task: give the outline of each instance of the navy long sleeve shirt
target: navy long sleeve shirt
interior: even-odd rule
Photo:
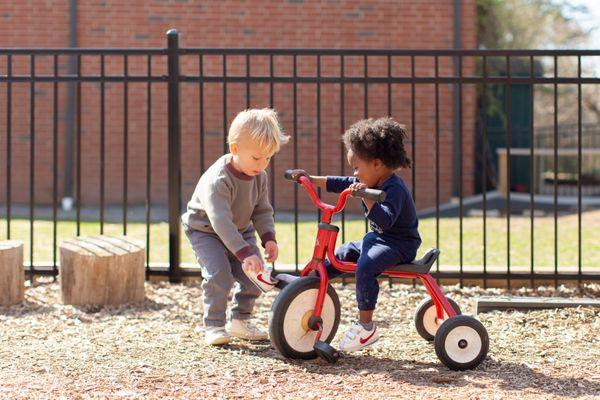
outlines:
[[[418,220],[416,214],[416,209],[411,194],[402,179],[394,173],[393,175],[381,184],[381,186],[373,188],[386,191],[386,200],[381,203],[375,203],[366,215],[370,222],[370,226],[372,230],[380,234],[385,238],[395,241],[403,242],[403,245],[410,246],[412,245],[415,251],[421,245],[421,239],[418,230]],[[326,182],[326,188],[328,192],[340,193],[354,183],[358,182],[357,178],[351,177],[328,176]],[[363,208],[367,213],[367,209],[363,201]]]

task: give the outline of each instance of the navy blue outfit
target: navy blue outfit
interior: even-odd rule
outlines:
[[[398,264],[408,263],[414,260],[421,240],[418,230],[418,222],[414,202],[410,193],[402,179],[394,174],[375,189],[386,191],[386,200],[382,203],[375,203],[371,209],[366,215],[370,223],[371,231],[366,234],[361,241],[349,242],[342,245],[335,252],[337,258],[342,260],[357,263],[355,275],[356,279],[356,295],[359,310],[375,310],[379,289],[377,278],[384,270]],[[344,177],[328,176],[326,182],[326,189],[330,192],[340,193],[358,180],[353,177]],[[327,259],[325,264],[330,277],[339,276],[342,272],[334,268]],[[367,209],[363,201],[363,208],[366,213]]]

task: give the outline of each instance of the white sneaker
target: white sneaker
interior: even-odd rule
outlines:
[[[258,273],[244,270],[244,272],[253,283],[264,293],[265,293],[273,289],[276,285],[278,281],[271,276],[272,269],[270,265],[265,265],[264,270]]]
[[[205,327],[205,344],[216,346],[228,344],[231,340],[231,336],[227,332],[224,327]]]
[[[354,322],[349,330],[346,332],[339,345],[340,350],[347,352],[353,352],[359,350],[376,342],[380,338],[377,326],[373,323],[373,329],[369,331],[364,328],[359,322]]]
[[[254,341],[268,340],[268,334],[257,327],[248,320],[232,319],[227,325],[226,330],[231,336],[243,339]]]

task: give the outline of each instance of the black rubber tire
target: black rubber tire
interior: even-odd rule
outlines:
[[[431,307],[435,307],[432,297],[430,297],[423,299],[417,308],[414,319],[415,328],[421,337],[428,341],[433,341],[435,333],[433,334],[426,329],[424,325],[424,317],[427,310]],[[446,296],[446,298],[449,302],[457,314],[462,315],[459,305],[450,298]]]
[[[298,279],[286,285],[280,292],[273,303],[271,310],[269,322],[269,333],[271,342],[278,352],[285,357],[295,359],[313,359],[317,357],[317,353],[313,350],[306,352],[299,352],[292,348],[288,343],[285,337],[283,326],[286,312],[294,299],[303,292],[307,290],[319,288],[320,278],[313,276]],[[333,301],[335,315],[332,329],[327,338],[320,337],[322,341],[329,343],[333,340],[337,331],[340,322],[341,308],[339,299],[337,294],[331,285],[328,285],[327,291],[327,295]]]
[[[486,329],[480,321],[470,316],[460,315],[448,319],[442,323],[435,336],[434,343],[436,354],[440,361],[450,369],[462,371],[476,368],[486,357],[489,349],[489,337]],[[480,346],[480,348],[473,348],[469,349],[469,344],[466,340],[462,349],[460,342],[460,336],[452,338],[453,341],[459,339],[455,346],[460,349],[452,349],[457,353],[454,355],[462,355],[467,356],[469,351],[475,350],[476,354],[464,360],[457,360],[448,350],[446,345],[453,347],[454,343],[447,343],[449,335],[456,330],[465,327],[475,330],[480,340],[470,344],[472,346]]]

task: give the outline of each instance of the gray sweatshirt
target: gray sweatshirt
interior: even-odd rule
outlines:
[[[230,251],[241,261],[251,255],[255,254],[252,248],[243,238],[242,233],[254,226],[260,236],[263,247],[267,241],[275,240],[273,210],[268,198],[268,180],[267,173],[263,170],[259,175],[252,177],[236,170],[231,163],[232,155],[226,154],[217,160],[201,177],[187,206],[187,212],[182,215],[182,222],[186,228],[211,233],[216,233]]]

